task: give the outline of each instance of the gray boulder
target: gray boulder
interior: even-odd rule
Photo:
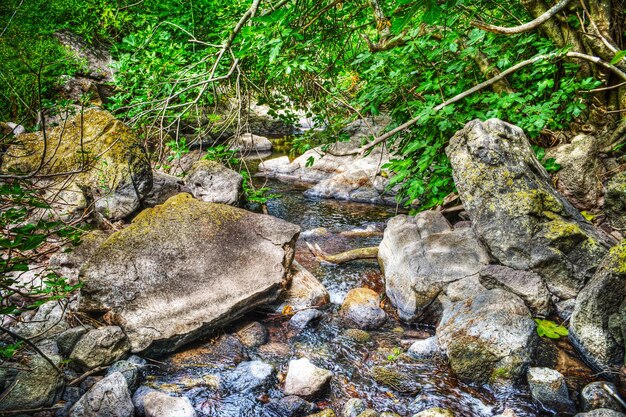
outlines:
[[[236,205],[239,201],[242,194],[242,187],[243,177],[238,173],[215,161],[205,160],[201,160],[194,163],[185,180],[185,183],[195,198],[206,202]]]
[[[437,332],[437,341],[442,352],[447,355],[452,368],[461,379],[482,383],[496,383],[514,381],[522,376],[531,360],[538,338],[534,322],[527,308],[518,296],[499,289],[493,289],[481,293],[473,298],[446,305]]]
[[[128,388],[124,377],[121,373],[117,372],[106,377],[95,384],[89,390],[71,409],[69,413],[70,417],[134,417],[134,408]]]
[[[250,361],[246,362],[241,362],[233,371],[226,373],[220,381],[220,389],[235,393],[248,393],[266,386],[269,382],[274,373],[274,369],[272,365],[261,361]]]
[[[574,298],[591,277],[612,243],[612,239],[598,231],[566,200],[553,189],[551,178],[536,158],[523,131],[517,127],[496,119],[491,119],[485,122],[477,120],[470,122],[451,139],[446,151],[452,164],[455,183],[465,207],[472,220],[472,226],[479,238],[486,244],[491,255],[502,264],[518,270],[531,270],[541,275],[552,293],[563,299]]]
[[[101,313],[107,311],[112,320],[121,326],[131,342],[133,352],[145,351],[149,354],[166,353],[217,329],[259,306],[274,302],[285,285],[299,231],[297,226],[272,217],[253,213],[226,205],[201,202],[184,193],[171,198],[164,204],[141,212],[130,226],[110,236],[94,254],[82,272],[84,285],[81,289],[79,309],[85,312]]]
[[[430,305],[449,283],[477,274],[489,261],[489,256],[470,228],[453,230],[441,213],[427,210],[414,217],[399,215],[389,221],[379,248],[378,260],[384,273],[386,293],[393,305],[397,308],[398,314],[403,320],[412,320],[426,307]]]
[[[555,370],[547,368],[543,368],[531,367],[528,371],[527,376],[528,382],[533,400],[539,404],[544,409],[551,412],[571,414],[575,411],[575,407],[569,396],[567,387],[565,383],[565,379],[562,374]]]
[[[587,362],[600,371],[610,370],[623,365],[626,339],[626,239],[618,245],[612,248],[592,279],[580,293],[576,300],[575,308],[570,321],[570,338]]]
[[[144,205],[147,207],[153,207],[160,204],[163,204],[166,200],[175,195],[186,190],[184,182],[181,178],[158,171],[153,171],[153,185],[151,190],[146,196],[144,200]]]
[[[31,339],[35,341],[52,338],[67,330],[70,327],[66,320],[66,313],[69,307],[67,300],[61,300],[57,301],[50,301],[40,306],[34,316],[28,321],[18,323],[12,331],[25,338]]]
[[[2,395],[2,401],[0,401],[0,411],[9,411],[40,408],[50,406],[60,399],[65,385],[63,375],[56,370],[51,364],[38,354],[33,352],[26,355],[23,363],[15,364],[19,370],[13,378],[8,378],[6,390]],[[52,343],[45,342],[38,346],[57,367],[61,366],[62,357],[56,351]]]
[[[296,395],[305,398],[314,398],[323,392],[327,387],[333,375],[332,372],[318,367],[314,365],[306,358],[302,358],[297,360],[290,360],[288,370],[286,377],[284,391],[285,395]]]
[[[570,202],[580,210],[595,208],[602,196],[602,183],[598,180],[602,173],[602,166],[599,159],[598,151],[599,147],[596,138],[586,135],[578,135],[572,139],[571,143],[561,145],[548,151],[545,158],[554,158],[561,168],[555,175],[555,183],[558,191]]]
[[[138,387],[140,382],[141,374],[141,367],[143,366],[132,362],[128,360],[121,360],[114,363],[108,368],[106,372],[106,377],[116,372],[120,372],[123,375],[127,382],[127,385],[131,393],[135,391]]]
[[[268,152],[272,150],[272,144],[268,138],[263,136],[259,136],[251,133],[245,133],[238,136],[231,141],[231,149],[238,151],[242,153],[253,152]]]
[[[626,229],[626,171],[624,171],[612,177],[606,185],[606,188],[604,198],[604,211],[612,227],[619,229]]]
[[[116,326],[108,326],[92,330],[85,334],[76,344],[69,358],[75,363],[84,368],[91,369],[101,366],[108,365],[120,359],[129,352],[131,347],[128,339],[120,327]]]
[[[503,289],[519,296],[526,304],[535,316],[546,316],[550,314],[551,310],[551,301],[550,294],[542,278],[538,274],[528,271],[519,271],[508,267],[497,265],[489,265],[482,269],[479,274],[481,284],[488,289],[499,288]]]
[[[79,340],[93,328],[85,326],[78,326],[69,329],[65,331],[57,336],[56,341],[59,351],[64,357],[69,357]]]
[[[143,400],[144,413],[145,417],[196,417],[196,413],[189,399],[185,397],[174,397],[157,391],[153,391],[146,394]]]
[[[580,398],[583,410],[586,411],[603,408],[618,411],[622,411],[622,405],[610,394],[608,390],[611,390],[616,393],[618,392],[617,387],[612,383],[604,381],[599,381],[590,383],[583,388],[580,394]]]
[[[353,325],[361,329],[368,330],[376,329],[383,325],[387,318],[387,316],[383,309],[379,307],[379,295],[373,290],[366,288],[357,288],[349,291],[346,296],[340,310],[340,314],[345,322],[349,325]]]

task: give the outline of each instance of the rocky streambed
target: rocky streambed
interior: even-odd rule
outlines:
[[[112,180],[106,188],[89,188],[89,172],[74,179],[85,198],[75,202],[78,208],[106,193],[95,211],[111,221],[133,218],[114,233],[93,232],[75,250],[52,257],[50,267],[84,284],[76,298],[50,302],[12,326],[12,332],[36,346],[3,369],[0,412],[14,415],[191,417],[196,416],[383,416],[623,416],[620,394],[624,352],[626,290],[625,243],[594,227],[556,190],[519,128],[495,119],[486,122],[472,121],[451,140],[448,150],[464,212],[446,217],[442,211],[429,211],[410,216],[389,205],[362,204],[357,202],[390,203],[379,166],[390,155],[376,154],[372,160],[331,158],[307,168],[306,155],[293,161],[277,158],[261,164],[260,173],[289,183],[257,178],[283,197],[268,202],[268,216],[240,208],[242,177],[211,160],[195,162],[182,180],[158,171],[137,177],[136,170],[116,171],[116,165],[126,166],[124,156],[135,155],[139,167],[146,164],[122,144],[108,166]],[[85,144],[108,143],[110,133],[133,134],[105,113],[95,110],[93,129],[86,129]],[[570,326],[570,337],[553,340],[539,337],[535,318],[548,318]],[[328,264],[326,255],[369,246],[368,258],[340,265]],[[356,124],[343,148],[358,146],[361,132]],[[130,189],[140,178],[144,187]],[[74,215],[64,206],[63,216]]]

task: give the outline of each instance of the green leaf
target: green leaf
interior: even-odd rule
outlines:
[[[563,336],[568,336],[569,333],[567,328],[556,323],[550,320],[535,318],[535,321],[537,325],[537,332],[539,336],[543,337],[547,337],[553,339],[557,339]]]
[[[613,59],[612,59],[610,63],[613,65],[616,64],[623,59],[626,55],[626,50],[622,50],[618,52],[617,52]]]

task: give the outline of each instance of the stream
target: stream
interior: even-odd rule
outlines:
[[[344,403],[351,398],[362,398],[368,406],[379,412],[390,411],[406,417],[432,407],[442,407],[454,412],[457,417],[485,417],[500,414],[506,407],[514,410],[519,417],[548,416],[533,404],[527,391],[506,387],[495,392],[487,387],[468,385],[456,379],[443,358],[417,360],[403,354],[413,341],[434,335],[435,327],[427,325],[408,325],[397,320],[392,307],[387,304],[388,321],[381,329],[367,332],[345,328],[336,312],[347,292],[356,287],[368,287],[380,293],[384,291],[382,275],[376,261],[358,261],[338,266],[321,263],[310,253],[305,242],[319,245],[325,252],[336,253],[355,248],[378,245],[387,219],[397,214],[396,208],[329,200],[317,200],[304,197],[302,188],[270,180],[265,184],[282,198],[270,200],[267,206],[270,214],[302,226],[302,233],[297,245],[296,259],[322,282],[330,293],[331,303],[321,309],[325,315],[321,321],[303,330],[294,329],[289,324],[289,315],[255,312],[243,318],[222,333],[178,352],[160,362],[152,362],[146,384],[166,392],[189,397],[199,416],[234,417],[280,417],[286,414],[276,405],[283,396],[281,386],[290,360],[307,357],[316,365],[334,372],[329,391],[315,403],[318,409],[332,408],[340,417]],[[220,381],[227,381],[238,363],[251,360],[259,360],[272,364],[276,371],[268,384],[245,393],[235,384],[220,385]],[[268,331],[267,342],[257,347],[245,347],[233,333],[255,321],[263,324]]]

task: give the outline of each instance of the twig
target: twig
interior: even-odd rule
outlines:
[[[1,326],[0,327],[0,331],[5,333],[17,340],[22,341],[28,345],[45,360],[49,363],[58,374],[63,375],[63,374],[59,367],[46,355],[30,340],[15,333]]]
[[[571,0],[561,0],[561,1],[537,18],[525,24],[509,28],[505,27],[490,25],[478,20],[473,20],[471,24],[483,30],[499,34],[511,35],[526,32],[534,29],[540,26],[566,7]]]

